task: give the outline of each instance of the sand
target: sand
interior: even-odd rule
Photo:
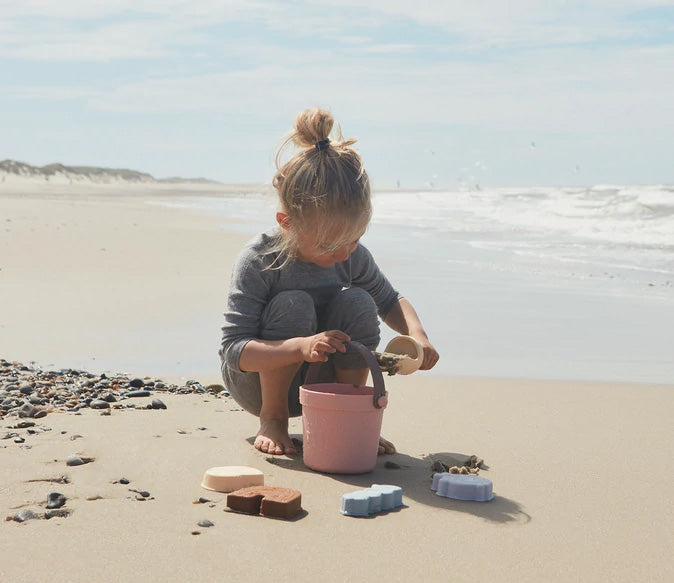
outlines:
[[[0,581],[195,581],[200,580],[275,581],[438,581],[460,576],[475,581],[671,581],[674,577],[674,507],[671,503],[674,386],[528,380],[437,377],[419,371],[409,376],[384,377],[389,395],[382,434],[395,443],[399,453],[381,457],[372,473],[357,476],[325,475],[306,469],[298,456],[271,458],[250,447],[258,422],[229,399],[205,395],[161,395],[167,410],[112,410],[110,417],[85,408],[80,415],[54,412],[35,422],[52,430],[28,437],[24,445],[0,440],[0,516],[13,516],[21,507],[42,511],[49,491],[65,493],[70,517],[0,524]],[[122,192],[100,189],[77,191],[0,192],[0,357],[10,360],[139,374],[218,382],[217,339],[231,260],[246,237],[224,228],[219,220],[149,203],[178,193],[137,188]],[[205,469],[222,465],[248,465],[264,471],[266,484],[300,490],[304,512],[292,522],[226,512],[225,496],[199,487]],[[480,475],[493,480],[495,500],[484,503],[462,502],[436,496],[430,489],[432,461],[459,462],[474,454],[486,460]],[[403,508],[364,519],[340,515],[341,495],[373,484],[395,484],[403,488]],[[69,468],[64,461],[72,454],[95,458],[90,464]],[[0,419],[0,434],[6,433],[19,419]],[[30,481],[68,475],[68,484]],[[151,498],[141,502],[129,488],[148,491]],[[301,436],[301,421],[294,419],[290,433]],[[198,527],[201,519],[212,520],[214,527]],[[193,504],[201,496],[212,502]],[[114,483],[124,476],[131,484]]]

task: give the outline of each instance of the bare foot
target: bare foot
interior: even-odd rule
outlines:
[[[276,455],[288,454],[289,455],[298,453],[288,433],[288,419],[268,419],[260,421],[260,429],[257,434],[254,444],[255,448],[265,453]]]
[[[396,449],[394,444],[380,436],[379,440],[379,444],[378,455],[396,453]]]

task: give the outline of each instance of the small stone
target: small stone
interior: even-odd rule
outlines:
[[[130,479],[129,481],[128,479],[123,477],[124,478],[120,478],[119,483],[124,484],[126,484],[125,485],[130,483]]]
[[[50,509],[54,509],[62,507],[66,502],[66,497],[62,494],[58,492],[52,492],[48,494],[46,508]]]
[[[141,379],[139,378],[135,378],[130,381],[129,382],[129,386],[136,388],[139,388],[145,386],[145,382]]]
[[[207,519],[203,519],[198,522],[198,526],[206,528],[214,526],[214,523],[211,521]]]
[[[76,466],[83,465],[85,462],[80,457],[75,455],[70,455],[66,460],[66,465],[69,466]]]
[[[28,520],[39,519],[39,515],[31,510],[27,509],[23,509],[14,514],[13,519],[14,521],[22,523]]]
[[[70,455],[66,460],[66,465],[71,466],[77,466],[87,464],[95,461],[95,458],[81,457],[77,455]]]
[[[19,417],[24,418],[28,417],[29,418],[35,418],[39,410],[37,407],[26,402],[18,411]]]
[[[146,499],[146,498],[150,497],[150,492],[147,491],[143,491],[135,489],[129,489],[129,491],[139,494],[142,498]]]
[[[50,519],[55,517],[59,517],[64,518],[70,516],[70,511],[63,508],[57,509],[52,509],[45,511],[44,518],[46,519]]]
[[[27,395],[31,394],[34,390],[34,388],[32,385],[25,383],[26,384],[22,384],[19,388],[19,392],[22,394]]]
[[[92,409],[108,409],[110,408],[110,404],[108,401],[101,399],[94,399],[88,406]]]
[[[25,439],[22,437],[16,437],[14,440],[14,442],[20,444],[25,442]]]
[[[194,535],[199,535],[202,533],[199,531],[192,531],[191,534]]]
[[[135,391],[132,391],[125,393],[125,396],[134,398],[139,397],[148,397],[151,395],[150,391],[146,390],[139,390]]]
[[[102,416],[111,416],[111,410],[109,409],[104,409],[106,410],[102,410],[100,414]]]
[[[167,409],[167,407],[165,403],[159,399],[157,398],[156,398],[152,400],[151,404],[151,408],[154,409]]]

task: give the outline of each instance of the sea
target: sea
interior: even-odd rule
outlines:
[[[597,185],[590,187],[479,188],[450,190],[378,190],[373,193],[374,216],[363,240],[395,287],[412,302],[441,358],[434,370],[422,374],[468,377],[491,377],[640,382],[674,384],[674,185]],[[273,225],[277,202],[265,187],[257,191],[191,197],[164,203],[221,218],[223,228],[252,235]],[[382,326],[382,348],[395,333]]]

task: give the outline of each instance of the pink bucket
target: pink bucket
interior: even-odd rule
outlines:
[[[320,367],[320,362],[309,367],[305,384],[300,387],[300,401],[302,405],[303,435],[303,463],[310,468],[321,472],[353,474],[370,472],[376,465],[383,414],[387,399],[382,373],[373,354],[357,341],[349,344],[359,351],[370,367],[374,387],[361,387],[339,383],[310,383]]]

